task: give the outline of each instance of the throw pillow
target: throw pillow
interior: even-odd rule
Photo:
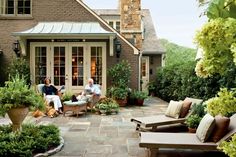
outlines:
[[[170,117],[177,118],[175,119],[179,118],[180,111],[182,107],[183,102],[180,102],[171,100],[166,111],[165,115]]]
[[[218,115],[218,116],[215,117],[215,127],[211,135],[210,140],[211,141],[215,142],[215,143],[217,142],[227,133],[230,121],[230,118],[226,117],[223,117]]]
[[[211,134],[213,130],[215,125],[215,121],[214,116],[213,118],[210,114],[206,114],[202,119],[198,127],[196,132],[196,136],[198,137],[201,142],[205,142],[209,137]]]
[[[188,113],[191,106],[192,102],[187,100],[184,100],[183,103],[180,113],[180,116],[178,117],[182,118],[186,117],[186,116]]]

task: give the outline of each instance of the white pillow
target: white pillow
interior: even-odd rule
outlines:
[[[183,103],[182,101],[178,102],[180,101],[175,101],[171,100],[165,113],[166,116],[172,117],[177,119],[178,118],[179,118],[180,113]]]
[[[215,125],[215,121],[214,117],[209,114],[207,114],[201,119],[203,120],[201,120],[196,132],[196,136],[198,137],[201,142],[205,142],[209,137],[211,134],[213,130]]]

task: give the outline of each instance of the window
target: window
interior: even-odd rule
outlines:
[[[120,31],[120,21],[116,21],[116,29],[119,33]]]
[[[120,21],[108,21],[108,24],[119,32],[120,32]]]
[[[29,15],[31,14],[31,0],[0,0],[0,15]]]
[[[30,14],[31,12],[31,6],[30,8],[31,4],[30,0],[18,0],[18,4],[17,13],[20,14]]]

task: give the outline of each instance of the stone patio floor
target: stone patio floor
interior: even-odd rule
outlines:
[[[44,117],[38,118],[33,118],[32,116],[28,116],[24,122],[32,122],[38,124],[55,124],[60,128],[61,134],[65,141],[64,147],[59,153],[52,155],[55,157],[124,157],[148,157],[148,152],[143,148],[139,148],[138,144],[139,142],[139,138],[138,133],[135,129],[135,124],[130,121],[131,117],[152,115],[163,114],[167,107],[167,103],[157,98],[153,97],[145,101],[144,106],[141,107],[135,106],[122,107],[117,115],[111,115],[103,116],[88,112],[86,115],[80,115],[78,118],[67,113],[66,116],[61,115],[55,118]],[[219,152],[209,152],[201,151],[185,150],[165,149],[161,149],[157,157],[224,157],[225,155]],[[0,124],[6,124],[10,122],[7,118],[0,118]]]

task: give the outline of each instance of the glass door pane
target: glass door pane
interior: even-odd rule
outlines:
[[[54,47],[54,64],[53,68],[54,78],[54,85],[59,86],[65,85],[65,46],[56,46],[58,47]]]
[[[47,74],[47,47],[35,47],[35,83],[38,84],[45,82],[43,81]]]
[[[77,47],[72,47],[72,63],[71,61],[72,69],[72,86],[83,86],[84,78],[84,51],[83,47],[79,47],[75,46]]]
[[[91,73],[91,77],[94,81],[95,84],[100,84],[101,86],[102,82],[102,68],[103,70],[102,63],[102,47],[91,47],[91,68],[90,66]]]

